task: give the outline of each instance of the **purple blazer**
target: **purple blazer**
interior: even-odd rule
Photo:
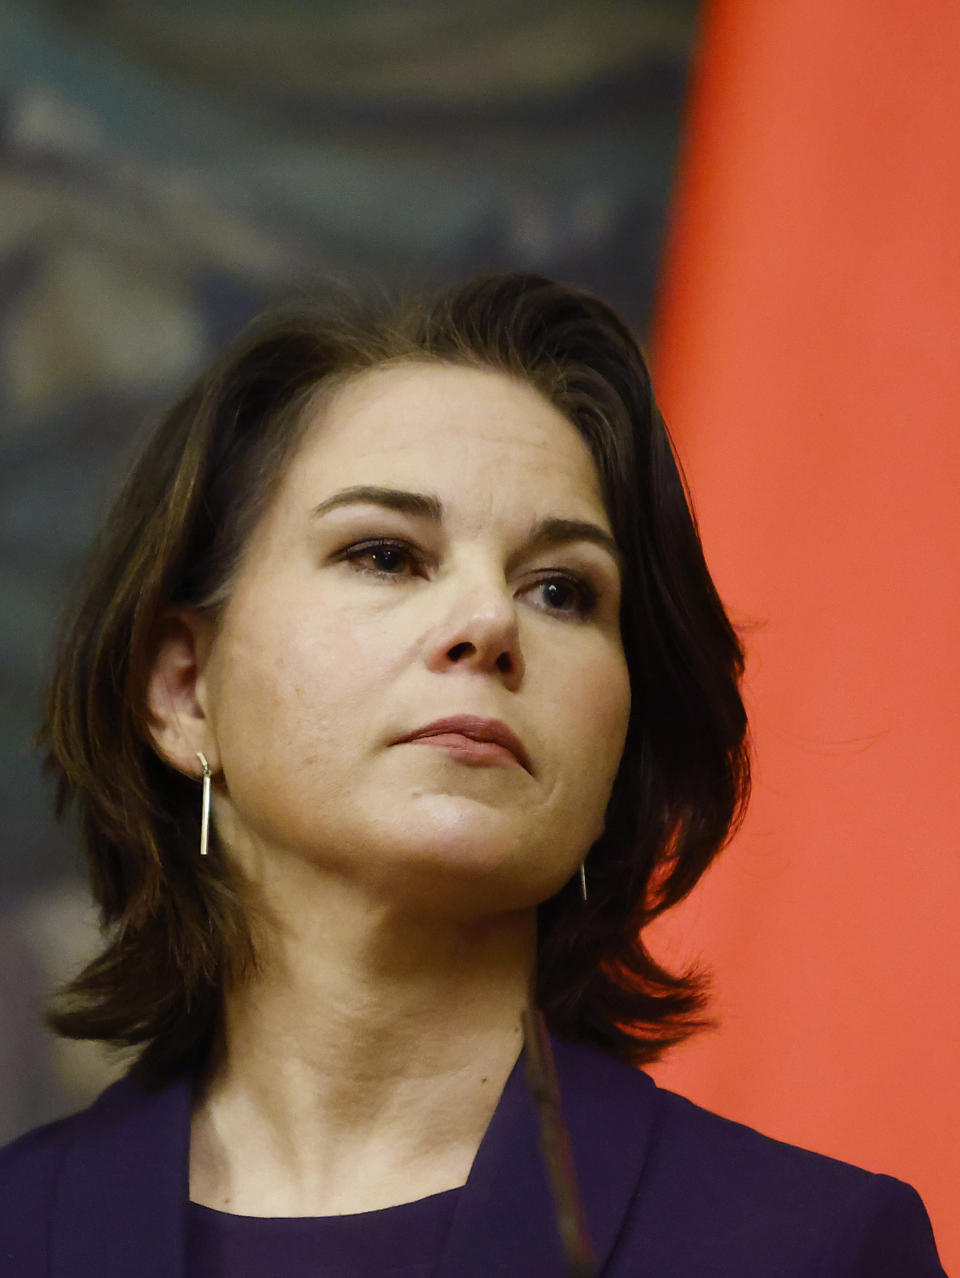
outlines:
[[[902,1182],[774,1141],[657,1087],[648,1076],[588,1047],[552,1039],[563,1102],[587,1223],[604,1278],[944,1278],[926,1211],[916,1191]],[[149,1093],[126,1077],[109,1087],[89,1109],[30,1132],[0,1151],[0,1275],[4,1278],[184,1278],[191,1079],[186,1076]],[[562,1278],[564,1268],[548,1181],[540,1151],[538,1120],[521,1060],[510,1075],[461,1195],[435,1278]]]

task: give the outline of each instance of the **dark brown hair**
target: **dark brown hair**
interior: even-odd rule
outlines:
[[[698,972],[670,973],[644,948],[644,925],[686,895],[743,818],[750,784],[746,717],[739,690],[744,654],[708,573],[680,467],[654,401],[646,365],[630,330],[603,301],[539,276],[519,273],[476,278],[429,301],[362,300],[338,290],[324,300],[275,312],[253,325],[165,416],[136,463],[91,558],[80,601],[63,634],[41,737],[48,767],[58,779],[57,809],[76,801],[105,936],[105,948],[62,992],[47,1021],[59,1034],[139,1048],[135,1069],[145,1081],[158,1082],[203,1060],[213,1040],[224,988],[255,968],[257,959],[241,885],[224,856],[198,857],[198,784],[161,761],[152,744],[146,693],[158,618],[168,604],[193,604],[216,616],[227,600],[240,556],[302,436],[319,393],[349,376],[396,359],[434,360],[501,370],[532,384],[577,427],[595,459],[611,524],[625,563],[620,626],[631,680],[632,709],[625,749],[609,803],[605,833],[588,853],[589,900],[583,904],[576,879],[539,907],[538,999],[552,1031],[642,1064],[704,1022],[705,982]]]

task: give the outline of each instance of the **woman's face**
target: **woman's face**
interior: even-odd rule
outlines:
[[[631,692],[619,629],[620,575],[594,461],[576,429],[531,386],[494,371],[413,362],[376,368],[349,381],[318,411],[270,509],[256,528],[196,688],[223,778],[216,819],[228,849],[255,874],[265,858],[295,857],[352,877],[380,896],[421,909],[471,912],[529,907],[562,887],[599,833],[627,731]],[[526,768],[508,751],[398,740],[437,720],[458,714],[503,722],[519,737],[528,757]],[[594,530],[551,524],[544,521],[578,521]]]

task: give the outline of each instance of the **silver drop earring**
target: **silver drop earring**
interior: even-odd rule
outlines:
[[[588,898],[585,871],[585,865],[582,861],[579,868],[581,892],[583,901],[586,902]]]
[[[196,755],[200,761],[203,771],[201,821],[200,850],[200,856],[206,856],[208,851],[211,783],[211,771],[208,763],[203,753],[197,750]]]

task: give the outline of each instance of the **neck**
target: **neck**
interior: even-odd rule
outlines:
[[[309,892],[301,880],[290,894],[271,892],[273,928],[259,976],[226,995],[221,1035],[194,1116],[191,1146],[191,1197],[210,1206],[249,1215],[318,1215],[377,1209],[462,1185],[522,1044],[521,1014],[528,1001],[535,961],[536,920],[533,908],[472,921],[405,912],[368,896],[356,885],[324,875]]]

